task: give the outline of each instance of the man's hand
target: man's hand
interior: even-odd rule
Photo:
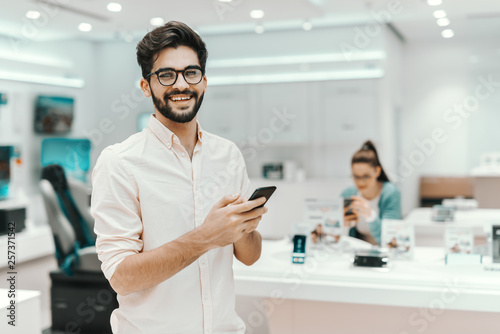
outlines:
[[[119,295],[125,295],[152,287],[168,279],[192,263],[203,254],[211,249],[235,243],[235,254],[239,260],[248,265],[256,261],[260,255],[260,248],[261,238],[258,231],[254,231],[267,208],[255,208],[265,202],[265,198],[261,198],[251,201],[235,196],[227,195],[214,205],[201,226],[155,249],[127,256],[117,267],[115,272],[110,281],[112,287]]]
[[[237,195],[226,195],[214,205],[208,214],[204,222],[200,228],[213,248],[218,247],[222,247],[234,243],[243,237],[246,233],[250,233],[256,229],[261,219],[263,214],[267,212],[267,208],[264,207],[255,209],[257,207],[265,203],[266,199],[264,197],[249,201],[245,198]]]

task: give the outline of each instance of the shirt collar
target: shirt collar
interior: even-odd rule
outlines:
[[[176,135],[169,129],[165,126],[156,118],[154,114],[151,114],[150,118],[148,122],[148,128],[167,148],[171,149],[173,142],[180,144],[180,141]],[[203,136],[204,131],[201,127],[198,120],[197,121],[198,140],[202,143],[204,135]]]

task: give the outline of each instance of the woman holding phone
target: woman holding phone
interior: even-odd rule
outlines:
[[[374,144],[370,141],[366,141],[363,145],[361,149],[354,154],[351,161],[352,174],[355,186],[350,187],[343,191],[341,196],[345,198],[348,204],[344,209],[344,225],[350,227],[349,235],[366,241],[376,245],[380,245],[381,237],[381,227],[382,219],[401,219],[401,196],[399,191],[395,185],[391,183],[381,164]]]

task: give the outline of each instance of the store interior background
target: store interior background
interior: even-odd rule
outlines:
[[[419,184],[421,176],[468,176],[479,163],[482,154],[499,150],[500,132],[496,129],[500,123],[500,4],[494,0],[445,0],[437,7],[420,0],[394,1],[263,0],[226,2],[193,0],[181,2],[119,0],[123,7],[120,13],[107,12],[105,1],[89,0],[85,1],[57,1],[63,6],[78,10],[70,11],[35,1],[20,1],[4,3],[0,12],[0,92],[8,95],[8,104],[0,107],[0,144],[20,146],[23,162],[19,187],[30,199],[29,217],[36,225],[45,224],[42,203],[37,187],[40,174],[40,143],[49,136],[34,133],[34,100],[39,95],[73,96],[76,102],[74,122],[68,138],[90,138],[92,145],[92,167],[103,148],[126,138],[137,131],[137,118],[140,113],[153,111],[152,102],[142,96],[138,86],[140,71],[135,58],[135,46],[145,33],[154,28],[148,23],[152,17],[161,15],[167,21],[175,19],[187,23],[197,30],[205,41],[209,52],[207,71],[208,89],[199,116],[202,127],[236,142],[244,150],[249,148],[258,154],[246,154],[248,172],[252,179],[260,179],[262,163],[273,161],[294,160],[305,171],[306,181],[280,181],[281,186],[303,187],[321,185],[323,194],[330,185],[332,196],[339,196],[342,186],[350,184],[350,158],[367,138],[377,144],[384,166],[401,189],[403,216],[419,205]],[[284,131],[273,134],[272,140],[258,139],[259,146],[252,146],[251,140],[268,127],[275,112],[286,112],[295,116]],[[11,80],[6,79],[16,74],[79,79],[85,84],[80,88]],[[494,82],[491,94],[469,112],[462,115],[448,111],[469,100],[483,80]],[[40,273],[55,263],[52,256],[25,264],[25,272]],[[438,9],[444,9],[451,22],[450,27],[439,27],[432,13]],[[38,10],[43,14],[37,26],[24,16],[28,10]],[[276,73],[286,73],[295,79],[285,83],[272,82]],[[265,14],[262,19],[250,19],[249,11],[260,8]],[[77,31],[79,22],[90,22],[94,28],[89,32]],[[436,129],[441,129],[442,142],[429,144]],[[307,60],[330,53],[333,58],[320,63]],[[390,25],[378,23],[380,13],[389,14]],[[447,28],[452,28],[456,36],[446,39],[440,33]],[[324,81],[317,79],[326,73],[337,79]],[[49,285],[48,280],[41,283],[26,282],[27,288],[41,284]],[[311,22],[312,30],[305,31],[302,26],[305,21]],[[254,30],[260,23],[266,30],[258,35]],[[358,50],[352,53],[345,52],[346,43]],[[247,80],[242,84],[234,84],[235,80]],[[261,65],[247,66],[253,61]]]

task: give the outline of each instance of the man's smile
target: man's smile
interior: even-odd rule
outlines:
[[[193,96],[191,95],[181,94],[177,94],[179,95],[172,95],[168,97],[169,100],[173,102],[182,102],[189,101],[191,100]]]

